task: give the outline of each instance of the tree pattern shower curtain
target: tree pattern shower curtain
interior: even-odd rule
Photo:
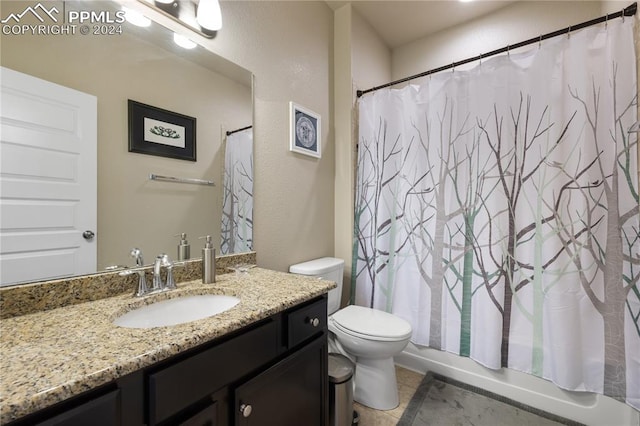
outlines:
[[[524,53],[493,57],[466,71],[445,71],[400,90],[381,90],[364,96],[359,103],[359,141],[354,244],[354,275],[357,304],[389,311],[411,322],[413,329],[412,342],[469,357],[490,368],[511,367],[552,381],[564,389],[598,392],[640,408],[640,251],[637,154],[637,135],[626,132],[637,119],[636,63],[633,42],[633,19],[617,20],[544,41]]]
[[[224,175],[223,202],[221,230],[221,237],[220,254],[228,254],[252,251],[253,237],[253,134],[252,129],[246,129],[227,136],[226,141]]]

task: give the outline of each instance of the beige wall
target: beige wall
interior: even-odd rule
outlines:
[[[345,260],[345,266],[343,275],[342,300],[342,305],[349,305],[350,293],[350,285],[343,285],[350,282],[351,268],[352,246],[349,238],[353,233],[353,213],[354,209],[353,194],[355,175],[354,171],[355,147],[352,136],[353,120],[353,112],[351,106],[353,102],[351,43],[352,39],[351,31],[352,13],[352,6],[348,4],[335,11],[334,16],[334,114],[336,149],[335,156],[335,175],[334,182],[335,202],[334,215],[335,219],[334,234],[334,256]]]
[[[332,119],[333,68],[333,12],[323,1],[222,1],[223,28],[213,40],[204,42],[210,49],[252,71],[255,75],[254,92],[255,99],[254,122],[255,165],[254,240],[259,266],[286,271],[291,264],[324,256],[332,256],[334,252],[334,135]],[[322,158],[318,159],[289,152],[289,101],[293,101],[321,115],[322,119]]]
[[[336,143],[335,187],[335,231],[334,256],[345,259],[345,268],[343,282],[342,304],[348,304],[351,296],[351,283],[353,252],[354,209],[357,127],[356,90],[382,84],[390,80],[390,66],[391,52],[369,24],[347,4],[335,10],[334,31],[334,40],[335,62],[334,66],[335,80],[334,102]]]
[[[353,78],[355,86],[359,90],[365,90],[391,81],[392,76],[391,71],[391,64],[392,52],[380,38],[376,33],[374,28],[357,13],[354,13],[352,24],[352,38]]]
[[[575,24],[601,16],[601,3],[596,1],[520,1],[511,4],[488,15],[394,49],[392,56],[392,76],[394,80],[415,74],[475,56],[548,33]]]
[[[141,247],[148,264],[159,253],[166,252],[174,259],[177,255],[177,233],[186,232],[191,243],[192,257],[199,257],[202,244],[196,237],[209,233],[219,242],[222,178],[224,154],[221,148],[222,128],[230,130],[251,124],[252,116],[251,89],[130,35],[126,30],[120,36],[2,36],[1,65],[96,96],[98,101],[98,269],[114,264],[133,265],[129,253],[132,247]],[[127,102],[128,98],[197,118],[197,162],[165,158],[128,152]],[[216,187],[148,181],[149,173],[180,177],[210,179],[215,181]],[[24,3],[11,2],[11,6],[24,9]],[[6,3],[3,8],[3,17],[7,9]]]

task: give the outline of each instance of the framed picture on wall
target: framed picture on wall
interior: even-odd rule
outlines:
[[[321,157],[321,119],[320,115],[296,104],[290,101],[290,151],[299,153],[319,158]]]
[[[129,143],[129,152],[133,152],[192,161],[196,161],[196,118],[192,117],[155,107],[128,99]]]

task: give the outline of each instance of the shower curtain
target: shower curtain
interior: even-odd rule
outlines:
[[[359,142],[355,218],[353,275],[356,303],[391,312],[411,322],[413,329],[412,342],[469,357],[489,368],[511,367],[552,381],[564,389],[598,392],[640,408],[640,251],[637,155],[637,135],[626,131],[637,119],[636,63],[633,42],[633,18],[587,28],[535,44],[526,53],[505,55],[485,60],[469,71],[447,70],[401,90],[381,90],[364,96],[359,103]]]
[[[223,201],[220,254],[228,254],[252,251],[253,193],[253,133],[251,128],[227,135],[226,141],[224,175]]]

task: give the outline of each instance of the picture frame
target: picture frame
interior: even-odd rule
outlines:
[[[290,151],[299,153],[318,158],[321,158],[321,116],[316,113],[293,102],[290,102]]]
[[[132,152],[191,161],[196,162],[196,118],[145,104],[129,99],[128,106],[129,141],[128,150]]]

